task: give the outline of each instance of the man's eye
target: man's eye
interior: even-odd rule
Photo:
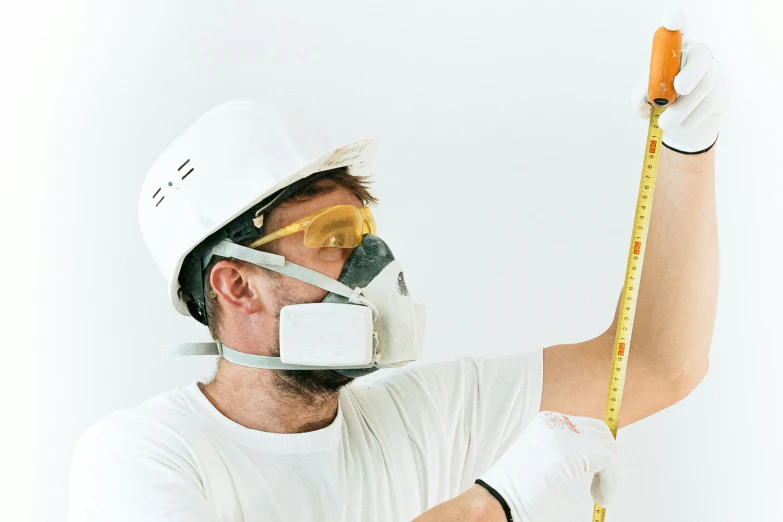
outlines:
[[[346,260],[352,249],[342,248],[323,247],[319,249],[319,258],[330,261],[334,261],[344,259]]]
[[[343,245],[345,241],[345,234],[343,233],[337,233],[333,235],[332,236],[328,241],[328,245],[337,247],[335,246]]]

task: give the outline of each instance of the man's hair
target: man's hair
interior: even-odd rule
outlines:
[[[368,177],[351,175],[347,167],[341,167],[320,175],[311,182],[305,184],[279,204],[306,201],[330,192],[339,187],[344,188],[357,197],[363,205],[376,205],[379,201],[369,192],[370,182]],[[241,260],[219,256],[213,256],[203,273],[203,284],[205,300],[205,305],[209,332],[212,338],[217,340],[219,335],[220,307],[218,300],[210,297],[214,292],[210,280],[212,270],[217,262],[229,259],[241,265],[247,263]],[[261,246],[259,250],[274,253],[275,245],[274,241]],[[275,272],[269,271],[270,277],[281,277]],[[254,240],[245,241],[245,246]],[[272,232],[270,229],[264,233]]]

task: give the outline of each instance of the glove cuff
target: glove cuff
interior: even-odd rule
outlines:
[[[676,135],[663,133],[663,143],[667,148],[682,154],[701,154],[711,149],[714,144],[718,141],[718,128],[714,129],[713,132],[704,132],[706,129],[701,128],[701,132],[678,132]]]
[[[475,481],[475,484],[479,485],[487,490],[500,504],[504,511],[506,518],[507,522],[513,522],[512,514],[509,506],[501,494],[499,493],[487,483],[480,479]]]
[[[714,142],[705,149],[698,151],[692,151],[694,152],[688,151],[680,150],[669,145],[664,142],[663,143],[664,146],[669,149],[682,154],[691,155],[695,155],[704,153],[710,150],[714,146],[717,141],[717,136]]]

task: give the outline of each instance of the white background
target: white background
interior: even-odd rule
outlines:
[[[0,25],[2,132],[0,162],[3,357],[0,486],[0,519],[54,521],[66,518],[68,469],[74,442],[88,425],[114,409],[131,407],[160,392],[211,373],[214,360],[161,360],[158,349],[164,343],[207,338],[206,329],[172,310],[163,281],[142,243],[136,219],[137,190],[154,159],[191,121],[218,102],[253,94],[307,107],[336,143],[372,136],[383,140],[375,170],[380,232],[402,262],[413,294],[428,305],[427,361],[463,354],[497,355],[587,339],[608,326],[621,284],[647,124],[631,116],[628,93],[647,68],[652,34],[669,8],[680,7],[689,16],[690,36],[706,43],[728,71],[734,96],[717,147],[719,216],[722,270],[719,308],[708,378],[685,402],[619,432],[625,482],[606,520],[661,521],[778,520],[783,482],[781,399],[781,204],[782,193],[780,95],[783,42],[780,5],[777,1],[605,2],[520,1],[270,2],[143,1],[4,2]],[[553,520],[589,520],[592,505],[585,481]]]

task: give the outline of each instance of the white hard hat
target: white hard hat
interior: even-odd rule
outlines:
[[[315,173],[348,166],[352,175],[359,175],[369,164],[377,147],[377,140],[364,140],[335,149],[330,146],[316,127],[259,100],[243,99],[224,103],[208,111],[185,130],[155,162],[144,181],[139,198],[139,220],[143,238],[155,261],[168,283],[171,302],[182,315],[194,315],[180,289],[179,275],[185,259],[191,251],[235,219],[257,206],[268,197]]]

